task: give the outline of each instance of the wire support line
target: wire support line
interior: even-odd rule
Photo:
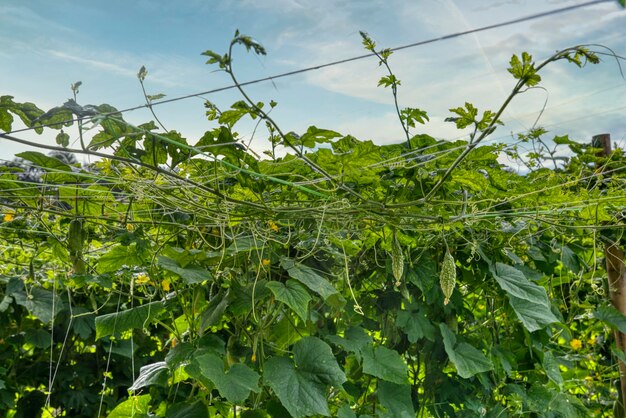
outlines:
[[[303,68],[275,75],[230,85],[205,91],[171,98],[140,105],[112,112],[105,113],[99,116],[110,116],[156,106],[220,92],[268,81],[273,81],[277,79],[296,75],[329,67],[339,65],[364,59],[376,57],[375,53],[370,53]],[[391,48],[385,48],[384,50],[392,52],[403,50],[452,39],[472,34],[534,20],[567,12],[604,3],[612,2],[615,0],[593,0],[587,2],[551,10],[472,29],[464,31],[456,32],[441,36],[411,43]],[[57,126],[63,124],[77,122],[87,118],[83,116],[59,122],[39,125],[6,132],[4,134],[13,134],[53,125]]]

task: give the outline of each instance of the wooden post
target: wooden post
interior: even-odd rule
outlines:
[[[626,267],[624,259],[625,255],[618,242],[605,242],[605,256],[609,293],[612,305],[620,312],[626,316]],[[595,148],[602,148],[602,151],[598,153],[598,156],[609,157],[612,152],[610,134],[601,134],[592,137],[592,146]],[[621,393],[619,397],[620,401],[626,400],[626,364],[618,360],[620,375],[620,382],[619,389]],[[626,350],[626,335],[618,330],[614,330],[614,337],[617,348],[623,352]],[[622,418],[626,417],[623,403],[620,408],[614,409],[619,411]],[[598,167],[599,171],[603,171],[603,167]]]

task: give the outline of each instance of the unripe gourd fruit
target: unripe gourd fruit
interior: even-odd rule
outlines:
[[[394,237],[392,243],[392,251],[391,255],[392,259],[392,271],[395,281],[395,285],[398,286],[400,285],[403,274],[404,266],[404,255],[401,247],[399,242],[395,236]]]
[[[453,292],[456,285],[456,270],[455,261],[448,248],[444,257],[440,274],[440,286],[445,298],[444,301],[444,305],[447,305]]]

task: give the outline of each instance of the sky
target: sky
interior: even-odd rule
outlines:
[[[105,2],[92,0],[0,0],[0,95],[12,95],[17,102],[33,102],[46,111],[73,96],[69,85],[81,80],[78,104],[109,104],[121,110],[145,103],[136,74],[143,65],[149,70],[145,83],[149,95],[161,93],[171,98],[231,85],[227,75],[206,64],[205,49],[224,54],[236,29],[264,45],[268,55],[258,57],[240,48],[234,52],[233,65],[239,81],[252,80],[364,54],[359,31],[366,31],[381,48],[395,47],[586,2],[581,0],[373,0],[351,1],[325,0],[110,0]],[[581,44],[598,44],[612,49],[617,55],[626,56],[626,11],[614,0],[526,22],[397,51],[390,58],[389,64],[401,84],[398,94],[400,107],[417,107],[427,112],[431,121],[412,131],[448,140],[468,137],[444,119],[451,116],[449,109],[471,102],[481,111],[498,109],[516,82],[506,70],[512,54],[529,53],[540,62],[558,50]],[[255,101],[279,103],[271,115],[285,131],[303,133],[310,124],[381,144],[403,142],[404,134],[396,116],[391,91],[376,85],[384,72],[374,57],[248,86],[246,90]],[[626,83],[616,59],[604,55],[602,64],[581,69],[564,61],[553,63],[542,72],[542,89],[533,89],[516,98],[501,119],[505,124],[492,135],[492,140],[504,142],[536,125],[549,130],[549,136],[568,134],[575,140],[587,143],[593,134],[610,133],[616,147],[626,145]],[[211,100],[223,110],[242,97],[231,90],[156,106],[155,111],[167,129],[180,131],[192,145],[215,124],[205,118],[204,100]],[[266,137],[251,124],[243,124],[237,132],[259,152],[269,148]],[[11,159],[14,154],[29,149],[0,138],[0,159]],[[146,108],[124,114],[127,121],[137,124],[154,119]],[[39,136],[29,131],[15,136],[54,145],[55,130]],[[75,129],[69,131],[75,146],[78,136]]]

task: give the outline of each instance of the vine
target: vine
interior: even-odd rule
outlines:
[[[0,331],[0,411],[11,417],[39,413],[49,416],[265,417],[270,416],[406,417],[419,416],[610,416],[622,406],[611,381],[620,379],[615,363],[626,358],[611,342],[612,330],[626,331],[624,316],[608,304],[603,284],[604,266],[596,260],[605,242],[623,246],[626,161],[621,149],[603,158],[595,147],[564,137],[547,138],[541,126],[517,138],[536,147],[524,160],[529,172],[521,176],[498,163],[501,155],[517,156],[515,145],[489,142],[504,110],[516,96],[538,85],[542,68],[564,60],[582,68],[607,52],[590,45],[563,49],[537,65],[528,53],[512,56],[509,71],[517,83],[498,111],[479,111],[470,103],[450,110],[458,129],[473,128],[467,141],[446,142],[409,130],[429,120],[425,111],[415,108],[401,109],[398,100],[399,81],[391,70],[389,50],[377,51],[375,42],[363,32],[363,45],[388,72],[378,84],[390,88],[407,143],[380,146],[313,125],[301,135],[284,132],[262,102],[254,102],[234,75],[232,55],[237,45],[260,55],[266,50],[251,38],[236,32],[226,54],[204,51],[209,63],[228,73],[243,98],[224,111],[207,101],[207,120],[215,126],[194,142],[162,125],[151,105],[163,95],[149,95],[144,84],[148,74],[143,66],[137,74],[144,100],[155,121],[133,126],[112,105],[78,105],[79,82],[72,84],[73,101],[47,111],[0,96],[0,138],[59,153],[23,152],[0,170],[1,235],[0,318],[7,326]],[[234,128],[245,117],[267,128],[268,159],[260,158],[237,135]],[[19,138],[11,131],[15,117],[39,133],[58,130],[56,147]],[[69,148],[70,136],[63,130],[77,123],[79,148]],[[71,153],[101,158],[86,166],[67,157]],[[291,150],[285,157],[276,156],[277,145]]]

